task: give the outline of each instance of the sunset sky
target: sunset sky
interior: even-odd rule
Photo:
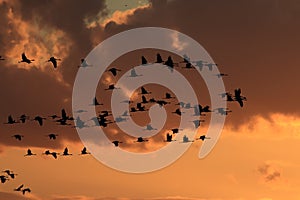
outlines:
[[[9,169],[18,174],[16,178],[0,185],[0,200],[21,200],[25,199],[40,200],[208,200],[300,200],[300,110],[297,105],[300,101],[299,67],[300,37],[300,2],[296,0],[230,0],[226,1],[204,0],[92,0],[88,1],[78,0],[0,0],[0,55],[6,60],[0,60],[0,82],[1,94],[0,113],[0,171]],[[106,166],[91,155],[78,156],[83,146],[74,126],[57,126],[48,116],[55,114],[59,115],[63,107],[72,116],[72,94],[73,86],[81,59],[86,57],[91,50],[104,40],[118,33],[138,27],[162,27],[177,30],[194,39],[203,46],[217,64],[220,71],[230,75],[223,78],[226,90],[231,92],[240,87],[243,95],[247,97],[244,107],[240,108],[237,102],[228,102],[228,108],[233,111],[226,117],[226,122],[219,141],[211,153],[203,159],[197,158],[202,141],[195,141],[182,157],[169,166],[157,171],[143,174],[134,174],[117,171]],[[110,84],[116,83],[118,78],[133,67],[141,64],[141,54],[154,63],[157,51],[165,59],[171,54],[177,63],[181,58],[165,51],[148,49],[134,51],[120,57],[111,65],[123,70],[115,78],[107,71],[100,79],[96,94],[98,100],[105,105],[101,108],[110,110],[109,104],[111,92],[103,90]],[[161,133],[148,143],[129,145],[132,138],[123,135],[118,129],[116,124],[111,124],[104,130],[111,140],[120,138],[125,142],[121,148],[134,152],[145,152],[155,150],[166,144],[162,142],[167,130],[177,125],[179,120],[169,113],[169,120]],[[197,94],[201,105],[211,105],[207,89],[200,76],[194,75],[183,69],[178,70],[190,81]],[[38,115],[48,118],[43,126],[39,126],[36,121],[29,121],[24,124],[5,124],[10,114],[16,119],[24,113],[32,118]],[[60,156],[57,160],[41,154],[48,149],[62,153],[67,146],[73,156],[67,157]],[[149,116],[136,114],[132,117],[140,126],[145,126],[149,121]],[[153,95],[162,96],[168,89],[155,85],[148,85]],[[32,189],[32,193],[24,195],[12,190],[22,184]],[[205,134],[209,124],[209,113],[198,131],[197,136]],[[35,59],[32,64],[19,63],[23,51],[31,59]],[[47,60],[52,56],[61,59],[56,70]],[[51,132],[60,135],[54,142],[45,136]],[[28,148],[38,155],[31,157],[24,157]],[[21,142],[11,136],[15,134],[25,135]],[[166,111],[173,112],[175,107],[168,107]],[[138,96],[133,96],[131,100],[137,100]]]

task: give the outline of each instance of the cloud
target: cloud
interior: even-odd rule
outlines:
[[[300,135],[299,131],[300,125],[300,116],[296,115],[281,113],[272,113],[267,116],[257,115],[251,117],[248,121],[237,126],[226,125],[223,132],[225,133],[224,135],[232,136],[232,135],[251,138],[253,139],[262,138],[268,138],[268,140],[279,140],[291,138],[294,139],[300,139]]]
[[[264,163],[264,164],[259,166],[257,169],[257,170],[261,176],[262,176],[266,183],[267,182],[273,182],[279,180],[281,176],[281,172],[276,168],[277,167],[269,163]]]
[[[16,200],[40,200],[40,199],[31,194],[24,196],[19,194],[6,192],[1,192],[0,190],[0,196],[1,200],[13,200],[11,199]]]

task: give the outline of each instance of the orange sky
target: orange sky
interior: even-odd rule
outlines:
[[[74,128],[57,126],[47,119],[43,128],[31,121],[24,124],[8,125],[0,124],[0,170],[11,169],[19,175],[15,179],[0,185],[0,200],[12,199],[63,200],[73,199],[84,200],[100,200],[104,199],[121,200],[143,199],[156,200],[170,199],[225,200],[296,200],[300,199],[299,172],[300,162],[298,154],[300,150],[300,114],[297,107],[300,97],[298,93],[298,78],[300,61],[297,55],[299,51],[299,14],[300,4],[296,0],[280,1],[264,0],[244,1],[232,0],[224,2],[209,1],[153,0],[148,3],[135,1],[123,1],[117,5],[111,2],[93,0],[88,3],[81,1],[55,1],[43,2],[32,0],[24,1],[0,1],[0,45],[0,55],[6,59],[0,62],[1,88],[0,120],[6,123],[7,117],[10,113],[16,118],[25,112],[30,116],[59,114],[63,107],[71,115],[72,88],[81,58],[85,57],[98,43],[111,36],[122,31],[137,27],[152,26],[164,27],[177,30],[190,36],[202,45],[219,65],[219,70],[230,75],[223,80],[227,91],[232,91],[239,86],[248,100],[241,109],[235,101],[228,105],[233,112],[228,115],[221,137],[214,149],[206,158],[199,160],[198,155],[202,141],[194,142],[186,153],[177,161],[170,166],[154,172],[143,174],[132,174],[116,171],[102,164],[90,155],[78,156],[83,146]],[[140,58],[143,54],[150,60],[154,59],[156,50],[138,50],[121,57],[111,65],[124,69],[119,74],[123,74],[131,67],[140,64]],[[180,70],[199,92],[198,97],[203,105],[211,104],[203,83],[199,77],[186,71]],[[107,73],[101,80],[97,89],[97,95],[100,101],[108,105],[110,91],[103,96],[103,90],[109,84],[118,80]],[[41,155],[47,148],[61,153],[66,145],[74,155],[70,157],[61,157],[57,160]],[[22,183],[32,189],[32,193],[24,196],[12,190]],[[163,143],[152,145],[148,143],[133,147],[133,152],[160,147]],[[62,58],[55,71],[50,64],[45,62],[51,56]],[[24,50],[29,58],[35,58],[34,64],[18,63]],[[201,126],[197,135],[205,134],[209,121],[209,114]],[[59,133],[57,141],[50,141],[44,136],[52,132]],[[10,136],[16,133],[25,134],[24,141],[18,142]],[[31,148],[39,156],[25,158],[26,148]],[[148,124],[148,117],[132,116],[139,123]],[[110,125],[106,130],[109,134],[114,132],[115,125]],[[171,117],[167,125],[168,129],[176,124]],[[158,96],[163,94],[162,89],[154,88]],[[165,59],[170,53],[160,51]],[[131,150],[127,142],[123,147]]]

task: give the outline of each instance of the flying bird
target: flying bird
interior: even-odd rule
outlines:
[[[136,141],[137,142],[141,143],[142,142],[146,142],[150,140],[146,139],[142,138],[144,137],[138,137]]]
[[[204,136],[206,135],[201,135],[200,137],[195,140],[200,140],[204,141],[206,139],[212,139],[209,137]]]
[[[10,116],[9,114],[7,123],[4,124],[10,124],[19,123],[15,121],[11,115]]]
[[[81,65],[77,67],[83,67],[83,68],[87,67],[91,67],[93,65],[88,64],[86,60],[85,59],[81,59]]]
[[[48,136],[50,140],[56,140],[58,135],[53,133],[51,133],[45,136]]]
[[[54,57],[50,57],[48,61],[45,62],[51,62],[52,63],[54,68],[57,68],[57,61],[61,61],[62,60]]]
[[[29,188],[24,188],[26,189],[22,189],[22,194],[25,195],[27,193],[25,192],[30,193],[31,191],[31,189]]]
[[[22,114],[19,119],[21,119],[19,120],[23,123],[26,123],[24,122],[30,118],[24,114]]]
[[[33,120],[38,122],[41,127],[43,124],[43,120],[47,119],[40,116],[36,116]]]
[[[3,184],[7,181],[9,180],[7,176],[3,175],[1,175],[0,178],[1,183],[3,183]]]
[[[163,63],[164,62],[160,54],[158,53],[157,52],[156,59],[156,63]]]
[[[92,153],[88,152],[86,147],[85,147],[81,150],[81,154],[79,155],[83,155],[90,154]]]
[[[173,112],[171,113],[174,113],[180,116],[181,116],[182,113],[179,108],[177,109]]]
[[[14,179],[17,174],[13,173],[13,171],[7,170],[2,171],[5,172],[10,178]]]
[[[20,141],[21,141],[24,136],[19,134],[14,134],[16,135],[11,136]]]
[[[145,95],[146,94],[151,94],[151,92],[149,92],[143,87],[141,87],[141,94]]]
[[[33,156],[37,154],[32,153],[31,149],[28,149],[27,152],[28,153],[23,156]]]
[[[112,73],[113,76],[116,76],[118,71],[122,71],[119,69],[115,68],[111,68],[108,70],[107,71]]]
[[[234,100],[238,102],[241,108],[242,106],[243,108],[243,101],[244,101],[248,100],[245,98],[247,97],[241,96],[241,90],[240,88],[236,89],[235,89],[234,93],[235,92]]]
[[[173,137],[172,134],[167,133],[165,142],[172,142],[173,141],[172,138]]]
[[[1,56],[0,56],[0,60],[6,60]]]
[[[24,186],[24,184],[21,185],[17,188],[14,189],[14,191],[21,191]]]
[[[146,58],[143,56],[141,57],[142,61],[142,65],[146,65],[148,63]]]
[[[64,150],[63,154],[61,155],[64,156],[69,156],[73,154],[70,154],[68,149],[67,146]]]
[[[220,78],[224,76],[229,76],[229,75],[224,73],[220,73],[215,75],[219,78]]]
[[[23,62],[28,64],[33,63],[31,62],[35,60],[31,59],[28,59],[25,54],[26,53],[22,53],[22,57],[21,55],[22,59],[22,60],[17,63],[19,63]]]
[[[192,142],[194,141],[190,140],[189,139],[185,134],[183,137],[182,143],[185,143]]]
[[[116,146],[114,147],[118,147],[120,143],[123,143],[120,141],[114,140],[116,141],[111,142]]]

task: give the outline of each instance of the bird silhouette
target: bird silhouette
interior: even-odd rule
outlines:
[[[172,73],[174,68],[174,63],[170,55],[165,63],[164,61],[164,65],[166,65],[171,71]]]
[[[19,123],[15,121],[11,115],[10,116],[9,114],[7,123],[4,124],[12,124]]]
[[[150,130],[149,131],[153,130],[157,130],[157,129],[152,127],[151,124],[147,124],[146,127],[145,131],[146,130]]]
[[[123,143],[120,141],[116,140],[112,142],[116,148],[117,147],[118,147],[120,143]]]
[[[194,142],[192,140],[188,140],[190,139],[185,135],[184,134],[182,141],[182,143]]]
[[[197,128],[202,124],[200,123],[205,121],[204,120],[195,120],[191,121],[194,123],[195,128]]]
[[[111,84],[108,86],[109,87],[104,90],[111,90],[118,89],[120,88],[116,88],[114,84]]]
[[[234,100],[238,102],[241,108],[242,106],[243,108],[243,101],[247,100],[246,97],[242,96],[241,95],[241,90],[239,87],[237,90],[236,88],[234,92],[235,92]]]
[[[93,100],[93,105],[98,106],[99,105],[103,105],[101,102],[100,104],[95,96]]]
[[[6,60],[1,56],[0,56],[0,60]]]
[[[172,142],[173,141],[172,138],[173,137],[172,134],[167,133],[165,142]]]
[[[156,59],[156,63],[163,63],[164,62],[160,54],[158,53],[157,52]]]
[[[146,58],[143,56],[141,57],[142,63],[142,65],[146,65],[148,63]]]
[[[151,92],[149,92],[143,87],[141,87],[141,94],[143,95],[147,94],[151,94]]]
[[[88,152],[86,147],[85,147],[81,150],[81,154],[79,155],[85,155],[90,154],[92,153]]]
[[[22,194],[25,195],[27,193],[25,192],[30,193],[31,191],[31,189],[29,188],[24,188],[26,189],[22,189]]]
[[[81,68],[90,67],[93,65],[88,64],[88,63],[85,59],[81,59],[81,65],[77,67],[83,67]]]
[[[131,69],[129,77],[133,77],[142,76],[142,75],[137,74],[135,69],[133,69],[135,68]]]
[[[23,123],[27,122],[25,121],[27,120],[30,118],[24,114],[22,114],[19,119],[21,119],[19,120]]]
[[[163,106],[166,105],[171,103],[163,100],[156,100],[155,102],[160,105],[161,108]],[[148,100],[151,102],[150,100],[152,99]]]
[[[52,63],[54,68],[57,68],[57,61],[61,61],[62,60],[54,57],[50,57],[48,61],[45,62],[51,62]]]
[[[31,62],[35,60],[33,59],[28,59],[25,54],[26,53],[22,53],[22,57],[21,55],[22,59],[22,60],[17,63],[19,63],[23,62],[28,64],[33,63]]]
[[[114,68],[111,68],[108,70],[107,71],[112,73],[113,76],[116,76],[118,71],[122,71],[121,70],[113,67]]]
[[[204,136],[206,135],[201,135],[200,137],[195,140],[200,140],[204,141],[206,139],[212,139],[209,137]]]
[[[178,128],[174,128],[170,130],[173,132],[171,133],[175,134],[179,133],[179,129]]]
[[[11,136],[20,141],[21,141],[24,136],[19,134],[14,134],[16,135]]]
[[[51,152],[51,155],[56,159],[57,159],[57,155],[59,155],[59,153],[55,152]]]
[[[22,189],[24,186],[24,184],[21,185],[17,188],[14,189],[14,191],[22,191]]]
[[[7,176],[3,175],[1,175],[0,178],[1,183],[3,183],[3,184],[7,181],[9,180]]]
[[[229,75],[224,73],[220,73],[215,75],[219,78],[226,76],[230,76]]]
[[[165,93],[165,99],[171,99],[176,97],[173,97],[170,93],[166,92],[168,93]]]
[[[73,154],[70,154],[68,149],[67,146],[64,150],[63,154],[61,155],[64,156],[69,156]]]
[[[14,179],[16,175],[17,176],[18,175],[12,172],[14,171],[6,170],[2,171],[5,172],[10,178]]]
[[[56,140],[58,135],[58,134],[51,133],[45,136],[49,137],[50,140]]]
[[[173,112],[171,113],[174,113],[180,116],[181,116],[182,113],[179,108],[177,109]]]
[[[31,149],[28,149],[27,152],[28,153],[23,156],[33,156],[37,154],[32,153]]]
[[[33,120],[38,122],[40,126],[43,126],[43,120],[47,119],[40,116],[36,116]]]
[[[138,137],[136,141],[137,142],[139,143],[144,142],[148,142],[150,140],[146,139],[142,138],[144,137]]]
[[[149,103],[149,102],[143,94],[142,96],[141,99],[142,97],[142,102],[140,102],[144,104],[148,103]]]

